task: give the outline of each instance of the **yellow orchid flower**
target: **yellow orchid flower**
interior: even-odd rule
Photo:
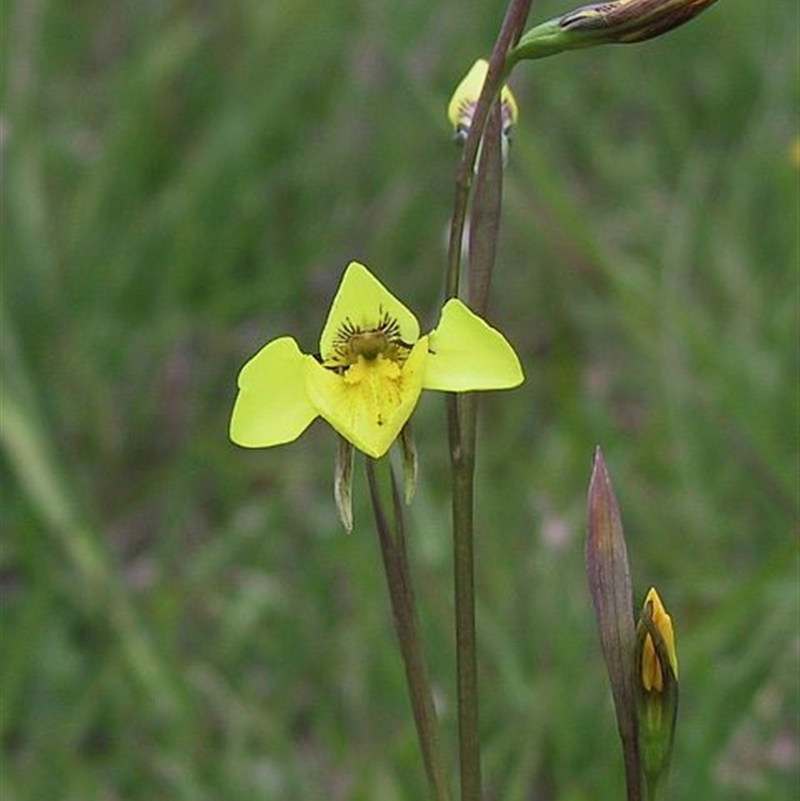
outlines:
[[[455,140],[463,145],[471,128],[475,109],[488,72],[488,62],[484,59],[480,59],[475,62],[470,70],[457,87],[448,105],[448,117],[453,127]],[[506,159],[513,127],[517,122],[519,114],[517,104],[513,94],[506,84],[501,91],[502,142],[504,161]]]
[[[416,317],[359,262],[351,262],[345,271],[321,334],[318,356],[302,353],[293,337],[282,337],[269,343],[245,364],[238,377],[238,392],[230,424],[230,438],[243,447],[268,447],[294,441],[320,415],[343,437],[372,458],[384,456],[409,419],[423,389],[458,392],[510,388],[524,381],[518,357],[504,336],[454,298],[444,305],[438,327],[422,337]]]

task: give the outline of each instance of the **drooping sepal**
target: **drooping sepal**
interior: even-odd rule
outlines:
[[[348,533],[353,532],[352,490],[354,455],[353,445],[344,437],[338,436],[338,443],[334,483],[334,497],[341,522]]]
[[[409,420],[401,430],[398,440],[401,448],[404,485],[404,501],[408,506],[411,502],[415,494],[418,477],[418,456],[411,421]]]

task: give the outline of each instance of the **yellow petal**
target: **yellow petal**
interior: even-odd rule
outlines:
[[[448,106],[448,118],[455,129],[460,124],[469,127],[474,109],[484,84],[488,70],[488,62],[484,59],[478,59],[454,91]]]
[[[663,692],[663,675],[660,662],[657,656],[651,636],[647,634],[644,640],[641,661],[642,684],[645,690],[649,692],[655,691],[659,693]]]
[[[484,85],[488,71],[488,62],[484,59],[478,59],[464,78],[457,87],[452,96],[448,106],[448,117],[454,129],[458,129],[459,125],[467,129],[471,126],[474,109]],[[517,104],[513,94],[506,84],[501,89],[501,102],[507,106],[510,126],[516,124],[519,114]]]
[[[428,346],[427,337],[418,341],[402,364],[395,362],[380,355],[369,361],[362,357],[344,372],[328,369],[313,360],[306,364],[306,379],[309,397],[321,416],[325,418],[335,430],[369,456],[377,458],[385,454],[414,410],[421,391]]]
[[[645,599],[645,605],[652,602],[652,620],[664,640],[672,671],[675,677],[678,678],[678,663],[674,632],[671,616],[667,612],[655,587],[651,587]]]
[[[428,337],[430,354],[426,364],[423,386],[427,389],[458,392],[463,391],[500,389],[514,387],[522,383],[524,377],[517,354],[502,334],[476,315],[458,299],[451,299],[444,305],[439,325]]]
[[[269,343],[244,365],[238,377],[239,392],[236,399],[230,423],[230,437],[233,442],[244,447],[266,447],[290,442],[296,440],[318,415],[307,395],[305,377],[305,362],[314,359],[301,353],[294,339],[290,337],[283,337]]]
[[[501,103],[507,107],[508,111],[508,119],[509,125],[514,125],[517,123],[519,116],[519,112],[515,97],[508,86],[504,85],[501,92]]]
[[[419,337],[419,327],[416,317],[375,278],[364,265],[357,262],[351,262],[346,269],[336,295],[333,300],[320,340],[320,352],[324,361],[332,359],[333,347],[337,334],[345,323],[361,331],[370,331],[378,328],[383,318],[387,315],[398,323],[401,340],[411,346]]]

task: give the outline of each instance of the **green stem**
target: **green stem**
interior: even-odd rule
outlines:
[[[480,801],[482,784],[479,739],[479,697],[475,624],[474,560],[473,529],[475,444],[477,408],[474,395],[450,395],[446,399],[451,468],[453,480],[453,544],[460,775],[462,801]],[[454,207],[451,223],[445,289],[448,299],[459,295],[462,244],[476,159],[491,107],[502,85],[506,53],[518,40],[525,24],[532,0],[511,0],[491,56],[486,79],[478,101],[456,176]],[[486,249],[491,262],[481,266],[484,272],[478,281],[471,280],[470,303],[480,310],[485,309],[495,249],[492,242]],[[497,237],[497,225],[488,235]],[[499,221],[499,204],[495,212]]]
[[[463,147],[461,159],[456,173],[454,209],[450,227],[445,287],[446,298],[458,297],[460,273],[461,249],[475,164],[480,143],[492,104],[508,74],[505,68],[506,56],[512,46],[519,40],[533,0],[511,0],[490,58],[486,79],[475,109],[471,128]]]
[[[473,531],[476,398],[473,394],[459,396],[451,394],[447,400],[448,421],[451,441],[451,459],[453,475],[453,494],[452,498],[457,685],[461,795],[462,801],[480,801],[482,785],[479,734],[479,698],[475,620],[474,561]]]
[[[436,801],[451,801],[451,791],[438,734],[437,720],[429,676],[420,637],[407,551],[403,507],[389,458],[379,460],[367,459],[367,473],[372,503],[381,549],[397,636],[400,646],[418,738],[432,798]]]

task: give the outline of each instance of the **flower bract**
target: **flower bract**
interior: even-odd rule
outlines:
[[[322,417],[345,439],[374,459],[385,454],[409,419],[423,389],[459,392],[517,387],[524,379],[519,360],[506,338],[456,298],[444,304],[438,326],[427,335],[421,335],[416,317],[363,265],[353,261],[347,266],[323,328],[317,355],[303,354],[293,337],[282,337],[267,344],[243,366],[238,379],[238,390],[230,425],[230,439],[243,447],[259,448],[295,441],[317,417]]]

